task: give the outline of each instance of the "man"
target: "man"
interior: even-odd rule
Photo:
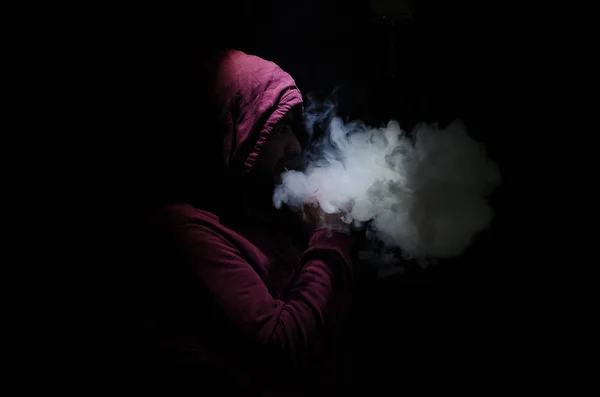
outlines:
[[[352,275],[350,256],[351,239],[348,227],[341,220],[341,214],[327,215],[309,202],[302,213],[274,209],[272,202],[273,189],[285,169],[294,167],[301,153],[303,138],[301,134],[302,97],[292,78],[274,63],[237,51],[227,50],[198,68],[210,76],[204,86],[209,92],[215,121],[209,131],[196,131],[204,136],[202,148],[198,147],[198,163],[210,169],[187,170],[186,177],[173,177],[182,185],[194,187],[154,212],[148,246],[152,249],[147,270],[146,330],[150,363],[157,374],[173,373],[189,375],[195,383],[208,387],[231,388],[232,392],[243,393],[284,390],[294,383],[302,384],[315,357],[319,357],[323,341],[346,300]]]

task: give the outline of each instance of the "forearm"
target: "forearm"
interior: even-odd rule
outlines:
[[[304,265],[288,300],[284,303],[278,320],[269,342],[287,354],[295,356],[301,351],[306,351],[313,341],[317,339],[326,327],[335,303],[340,301],[348,292],[348,288],[352,278],[352,269],[350,258],[351,237],[343,233],[321,229],[314,232],[310,240],[309,246],[303,256]]]

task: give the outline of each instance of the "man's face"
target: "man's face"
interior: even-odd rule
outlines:
[[[293,168],[292,163],[298,159],[302,152],[302,148],[300,143],[292,128],[294,121],[293,112],[289,111],[276,125],[270,135],[257,160],[258,173],[265,177],[269,177],[274,184],[281,183],[281,174],[287,169]]]

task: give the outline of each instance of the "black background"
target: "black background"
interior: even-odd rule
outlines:
[[[462,257],[423,269],[411,268],[405,274],[384,281],[372,279],[359,280],[348,340],[343,347],[349,357],[342,394],[352,394],[355,387],[367,386],[373,395],[435,396],[445,394],[489,395],[536,391],[540,381],[551,386],[559,379],[549,379],[544,370],[558,354],[556,339],[549,339],[548,332],[565,324],[556,319],[565,304],[562,298],[584,285],[583,266],[572,254],[584,239],[555,246],[545,236],[564,219],[543,209],[559,168],[551,178],[543,161],[554,149],[544,148],[542,119],[548,119],[546,104],[557,96],[558,82],[549,83],[539,72],[538,54],[546,45],[550,30],[531,28],[533,21],[544,20],[502,4],[488,6],[485,2],[414,0],[411,15],[380,15],[368,1],[309,0],[250,2],[221,1],[182,9],[151,7],[103,10],[106,19],[95,17],[92,38],[82,44],[93,55],[83,61],[93,72],[86,79],[99,104],[97,148],[102,147],[99,171],[111,189],[96,188],[109,212],[114,238],[99,248],[110,260],[119,289],[135,295],[135,273],[128,271],[137,254],[127,248],[138,205],[146,200],[135,179],[155,168],[156,142],[151,137],[169,116],[157,116],[162,108],[173,107],[171,84],[184,81],[190,59],[208,49],[223,46],[237,48],[273,61],[291,74],[304,94],[341,88],[344,113],[376,125],[394,117],[406,130],[419,121],[449,122],[457,118],[465,121],[472,136],[486,144],[490,156],[500,167],[503,183],[491,198],[496,214],[492,225]],[[135,345],[135,331],[129,332],[135,306],[122,316],[108,316],[104,326],[115,332],[121,343],[106,365],[120,368]],[[574,284],[561,277],[566,265],[578,276]],[[569,365],[558,362],[559,370]],[[92,154],[83,148],[81,156]]]

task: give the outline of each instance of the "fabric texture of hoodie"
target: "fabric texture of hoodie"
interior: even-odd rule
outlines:
[[[148,242],[153,249],[148,289],[154,298],[149,299],[145,328],[151,359],[160,363],[161,371],[173,371],[209,384],[249,390],[276,390],[294,382],[301,383],[305,368],[318,353],[323,337],[347,296],[352,276],[350,253],[351,236],[318,228],[304,240],[291,237],[298,234],[291,226],[240,210],[218,212],[198,207],[192,203],[180,202],[163,206],[151,216],[153,234]],[[225,183],[239,182],[251,171],[274,126],[288,111],[301,109],[302,96],[291,76],[274,63],[239,51],[229,50],[214,59],[218,63],[211,85],[219,128],[211,142],[218,142],[215,170],[224,170]],[[219,199],[235,201],[235,197],[223,197]],[[225,187],[225,191],[236,192]]]

